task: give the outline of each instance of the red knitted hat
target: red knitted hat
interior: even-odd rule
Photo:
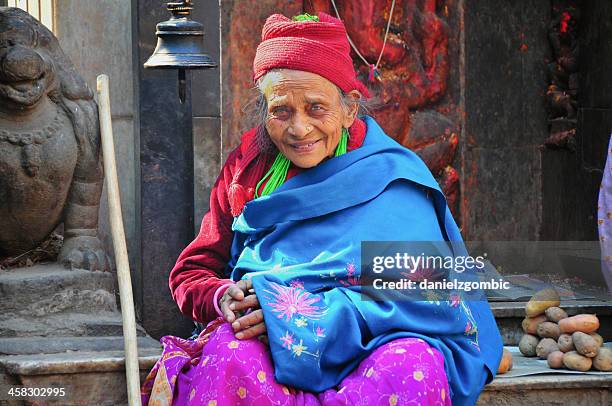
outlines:
[[[256,81],[269,71],[276,68],[284,68],[312,72],[324,77],[346,92],[357,89],[366,97],[370,96],[367,88],[357,79],[350,55],[350,49],[345,28],[341,20],[324,13],[318,13],[319,21],[294,21],[280,14],[275,14],[268,17],[262,30],[262,41],[257,48],[256,54],[253,65],[254,81]]]

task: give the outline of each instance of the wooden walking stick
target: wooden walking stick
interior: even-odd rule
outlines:
[[[126,376],[127,384],[128,402],[130,406],[141,406],[138,354],[136,331],[136,325],[129,264],[124,230],[122,216],[113,137],[109,93],[109,79],[107,75],[98,75],[97,80],[98,104],[102,144],[104,169],[106,178],[111,230],[115,256],[119,289],[124,339]]]

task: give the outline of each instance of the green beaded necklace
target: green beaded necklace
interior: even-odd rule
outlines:
[[[256,185],[255,198],[268,195],[285,182],[288,170],[291,163],[289,159],[284,156],[280,151],[276,157],[271,167],[268,171]],[[347,129],[343,127],[341,137],[340,139],[334,155],[336,157],[345,154],[347,151],[348,137],[349,134]],[[259,195],[259,190],[262,184],[267,178],[268,180],[263,190]]]

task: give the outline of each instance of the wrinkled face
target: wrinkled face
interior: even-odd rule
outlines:
[[[357,104],[352,108],[343,107],[338,89],[332,82],[314,73],[287,69],[269,72],[259,86],[267,102],[266,129],[272,141],[280,151],[295,165],[302,168],[314,167],[327,158],[333,156],[341,136],[343,129],[351,126],[356,116]],[[355,90],[350,95],[355,98],[360,97]]]

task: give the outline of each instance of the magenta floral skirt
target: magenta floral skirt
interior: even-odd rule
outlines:
[[[142,386],[143,405],[373,405],[451,405],[448,383],[445,373],[443,355],[420,338],[397,339],[379,347],[361,362],[338,386],[319,393],[306,392],[277,383],[274,379],[273,361],[267,345],[258,339],[236,340],[229,324],[220,317],[210,323],[196,340],[187,340],[171,336],[162,337],[163,353]]]

